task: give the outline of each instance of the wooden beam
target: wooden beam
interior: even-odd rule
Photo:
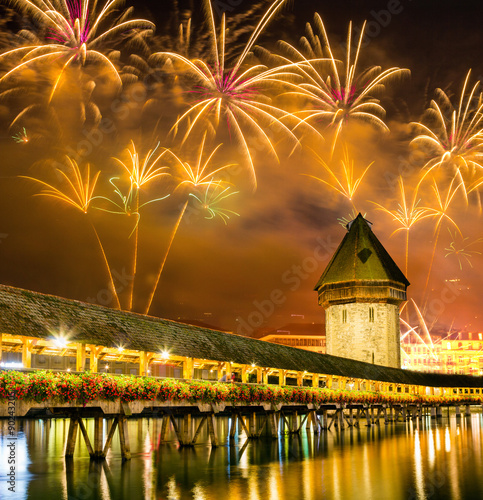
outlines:
[[[22,349],[22,363],[25,368],[31,368],[31,352],[32,340],[26,338],[23,340]]]
[[[86,346],[85,344],[77,343],[76,348],[76,371],[81,372],[85,370],[86,350]]]
[[[247,365],[242,365],[241,372],[241,382],[243,383],[247,383]]]
[[[193,378],[193,370],[194,366],[193,359],[194,358],[186,357],[183,362],[183,379],[187,379],[189,380]]]
[[[98,372],[98,368],[99,354],[103,349],[105,347],[101,346],[89,345],[90,353],[90,370],[93,374]]]
[[[281,386],[285,386],[286,384],[286,375],[287,371],[285,370],[279,370],[279,385]]]

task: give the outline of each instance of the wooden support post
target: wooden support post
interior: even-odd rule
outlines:
[[[231,363],[227,362],[225,364],[224,362],[224,367],[226,375],[226,380],[229,381],[231,380],[232,370]]]
[[[247,427],[242,415],[238,412],[237,417],[238,415],[238,422],[240,423],[248,438],[250,437],[250,433]]]
[[[85,344],[77,343],[76,348],[76,371],[81,372],[85,370],[86,350],[86,346]]]
[[[297,372],[297,386],[299,386],[299,387],[303,386],[303,372],[299,372],[301,371]]]
[[[95,417],[94,420],[94,458],[101,458],[102,456],[102,420],[104,420],[100,417]]]
[[[247,383],[247,365],[243,365],[241,369],[241,382],[243,383]]]
[[[468,403],[466,406],[465,412],[465,416],[471,416],[471,411],[470,406]]]
[[[370,413],[371,408],[372,407],[368,406],[366,408],[365,406],[366,422],[367,426],[371,426],[372,425]]]
[[[25,368],[31,368],[31,346],[33,341],[29,339],[25,339],[23,340],[22,351],[22,363]]]
[[[322,423],[321,428],[325,430],[329,429],[328,428],[328,420],[327,409],[324,408],[322,411]]]
[[[139,359],[139,375],[144,376],[146,376],[148,368],[146,367],[148,366],[147,359],[147,354],[145,351],[141,351]]]
[[[2,362],[2,358],[3,344],[3,335],[4,334],[0,333],[0,363]]]
[[[167,433],[169,426],[169,421],[170,419],[168,415],[163,415],[162,419],[162,423],[160,437],[160,444],[163,444],[167,442],[166,437],[167,437]]]
[[[332,375],[328,375],[330,376],[327,376],[326,381],[326,387],[330,389],[331,387],[332,389],[333,379]]]
[[[203,425],[207,419],[207,415],[203,415],[203,416],[200,422],[199,423],[192,440],[191,443],[192,444],[194,445],[195,444],[200,433]]]
[[[109,432],[103,449],[102,456],[105,457],[107,456],[107,452],[108,452],[111,446],[113,438],[116,428],[118,424],[119,417],[115,417],[113,422],[109,430]]]
[[[278,424],[277,417],[275,412],[271,412],[269,415],[270,429],[272,438],[277,438],[278,436]]]
[[[121,451],[122,459],[125,460],[131,460],[131,455],[129,439],[127,423],[127,419],[124,415],[120,415],[118,424],[119,430],[119,435]]]
[[[354,422],[353,409],[352,407],[349,407],[349,426],[353,427],[354,426]]]
[[[319,419],[315,410],[313,410],[310,412],[311,416],[311,421],[312,427],[314,434],[319,434],[321,426]]]
[[[258,437],[257,428],[257,423],[256,414],[257,413],[253,412],[249,414],[249,438],[254,438]]]
[[[344,407],[341,403],[340,407],[339,416],[339,425],[341,430],[345,428],[344,417]]]
[[[68,433],[65,453],[65,457],[68,458],[73,457],[75,449],[79,421],[77,416],[72,416],[70,419]]]
[[[231,424],[229,436],[231,440],[232,439],[235,438],[236,434],[237,419],[237,415],[236,413],[232,413],[231,420]]]
[[[89,454],[91,459],[95,459],[94,451],[93,449],[83,421],[81,418],[78,418],[78,424]]]
[[[183,415],[183,419],[181,433],[181,437],[182,439],[180,444],[183,446],[187,446],[191,445],[191,422],[192,418],[190,413]]]
[[[194,365],[193,358],[187,357],[183,360],[182,367],[182,378],[185,379],[189,380],[193,378],[193,371]]]
[[[256,368],[257,378],[257,383],[260,384],[262,383],[263,377],[262,372],[262,368],[258,367]]]
[[[286,370],[279,370],[279,385],[281,386],[285,386],[286,384]]]
[[[294,434],[299,433],[298,418],[298,413],[299,412],[295,411],[292,413],[291,426],[289,430],[290,434]]]
[[[312,379],[312,387],[314,388],[318,388],[319,386],[319,380],[320,378],[318,374],[313,374]]]
[[[98,347],[94,345],[89,345],[90,353],[90,370],[93,374],[98,372],[98,367],[99,355],[103,349],[102,345]]]
[[[218,439],[216,425],[215,417],[213,413],[212,413],[207,416],[208,424],[208,428],[212,447],[218,447],[219,444]]]

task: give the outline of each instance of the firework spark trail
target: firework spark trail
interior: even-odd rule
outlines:
[[[35,196],[44,196],[58,200],[70,206],[84,214],[88,214],[88,211],[94,198],[94,193],[100,173],[99,170],[91,179],[89,163],[87,164],[85,176],[83,176],[77,163],[72,159],[67,157],[70,168],[72,178],[62,170],[56,169],[57,172],[66,184],[66,190],[64,191],[46,182],[39,179],[27,176],[20,177],[33,181],[42,186],[42,190]],[[92,221],[88,220],[94,232],[101,251],[102,257],[108,273],[111,289],[117,305],[118,310],[121,308],[119,298],[115,287],[111,270],[102,242]]]
[[[189,203],[192,192],[204,187],[216,186],[221,187],[224,182],[219,178],[217,179],[222,172],[235,165],[233,164],[226,164],[217,168],[209,168],[214,156],[221,146],[221,144],[216,147],[204,157],[204,153],[206,138],[206,132],[201,142],[195,166],[194,167],[188,162],[183,161],[172,151],[168,150],[172,157],[173,157],[181,175],[181,179],[178,184],[175,190],[187,190],[186,199],[179,214],[170,237],[167,248],[160,265],[156,278],[154,286],[150,294],[147,305],[145,310],[145,314],[149,314],[160,280],[169,253],[176,235]]]
[[[477,93],[481,82],[477,82],[468,91],[471,69],[467,74],[463,84],[457,107],[453,106],[451,100],[443,90],[437,89],[437,100],[432,100],[426,113],[428,125],[418,122],[412,123],[420,133],[410,142],[430,155],[425,165],[425,173],[422,177],[420,183],[430,173],[441,169],[450,171],[452,175],[461,181],[466,199],[470,191],[475,190],[479,201],[478,190],[480,183],[471,189],[471,182],[476,172],[483,172],[483,95]]]
[[[374,162],[371,162],[357,178],[354,165],[354,160],[350,157],[347,145],[344,148],[343,157],[340,161],[342,167],[340,171],[336,172],[316,153],[314,153],[319,163],[329,175],[329,181],[312,175],[306,175],[325,184],[337,192],[350,201],[355,212],[358,213],[354,201],[354,196],[368,170],[372,166]]]
[[[417,199],[418,191],[416,188],[409,203],[407,199],[403,178],[399,176],[398,183],[400,191],[400,201],[396,210],[390,210],[375,202],[373,202],[378,208],[380,210],[394,218],[392,219],[402,227],[397,228],[390,236],[391,236],[400,231],[406,231],[405,248],[405,274],[407,278],[408,276],[409,235],[410,229],[417,223],[433,215],[430,209],[421,207],[418,207],[420,200]]]
[[[205,0],[205,6],[212,44],[212,58],[208,61],[197,59],[191,60],[180,54],[172,52],[161,52],[152,56],[162,60],[171,59],[180,64],[197,83],[190,88],[194,101],[190,108],[179,117],[172,129],[175,134],[181,125],[186,124],[186,130],[182,139],[182,145],[200,124],[212,120],[215,134],[220,125],[222,117],[226,118],[228,130],[232,130],[241,147],[245,160],[248,165],[252,183],[256,188],[256,177],[255,168],[249,145],[249,135],[254,135],[265,145],[272,156],[279,160],[274,145],[265,128],[280,130],[297,145],[299,140],[284,121],[296,117],[273,104],[264,89],[276,87],[285,83],[288,77],[293,77],[293,63],[270,69],[260,64],[246,67],[246,61],[255,43],[267,25],[287,0],[275,0],[264,14],[232,67],[228,68],[226,58],[226,19],[223,13],[220,29],[217,30],[212,6],[210,0]]]
[[[303,117],[303,123],[315,120],[328,120],[334,129],[331,150],[331,158],[344,125],[350,119],[361,120],[370,123],[383,132],[389,130],[384,121],[386,111],[374,95],[381,92],[389,81],[410,74],[409,70],[394,67],[383,71],[380,66],[373,66],[359,73],[357,69],[366,23],[363,25],[354,54],[352,42],[352,23],[349,24],[345,57],[340,70],[340,63],[335,57],[330,44],[325,27],[320,16],[317,12],[314,17],[315,30],[309,23],[307,27],[307,36],[301,39],[302,52],[286,42],[280,42],[289,56],[286,62],[297,63],[297,71],[303,79],[302,83],[292,84],[293,88],[288,94],[307,100],[313,108],[295,112],[294,115]]]
[[[405,321],[401,316],[401,322],[408,329],[401,337],[402,341],[407,335],[414,334],[428,350],[432,356],[436,360],[440,360],[434,348],[433,340],[431,336],[430,329],[425,321],[424,317],[415,301],[412,299],[410,300],[416,312],[418,322],[418,326],[413,327],[409,324],[409,320]],[[406,306],[408,306],[409,302],[406,302],[403,306],[401,310],[401,315],[405,308],[410,309]],[[422,333],[421,335],[415,330],[419,328],[421,329]],[[426,337],[427,341],[424,340],[423,335]]]
[[[74,62],[79,62],[82,67],[91,62],[106,66],[120,87],[121,81],[118,71],[108,56],[103,53],[102,45],[108,43],[117,44],[121,38],[132,38],[136,36],[145,36],[154,29],[153,23],[142,19],[128,19],[131,10],[123,11],[104,31],[101,27],[116,15],[123,0],[107,0],[103,6],[98,8],[97,1],[85,0],[18,0],[12,3],[19,11],[33,17],[47,33],[46,37],[38,39],[37,43],[10,49],[0,55],[0,61],[20,58],[20,62],[4,74],[0,79],[0,83],[5,81],[16,75],[23,69],[40,62],[62,60],[61,68],[52,88],[49,98],[50,102],[67,68]]]
[[[433,179],[433,185],[431,186],[437,202],[437,208],[431,207],[427,207],[430,217],[434,217],[436,220],[434,232],[434,244],[427,277],[423,293],[423,299],[425,297],[428,287],[436,250],[441,229],[443,221],[447,220],[461,235],[461,232],[457,224],[452,217],[449,216],[448,212],[455,197],[455,196],[460,189],[464,191],[463,181],[460,181],[454,186],[457,177],[453,177],[446,191],[445,195],[440,189],[435,179]]]
[[[159,167],[158,163],[169,150],[163,149],[161,153],[157,153],[160,144],[149,151],[142,161],[132,140],[131,145],[128,149],[129,161],[125,162],[118,158],[113,158],[122,168],[129,177],[129,185],[127,193],[125,196],[115,182],[119,178],[113,178],[109,181],[114,188],[114,194],[121,202],[105,197],[97,197],[106,200],[114,209],[97,208],[106,212],[136,217],[136,221],[130,236],[134,234],[131,281],[129,289],[128,304],[127,310],[132,310],[136,273],[137,275],[139,234],[140,210],[144,207],[153,203],[166,199],[169,195],[149,199],[143,203],[140,202],[141,190],[145,190],[149,184],[170,175],[165,166]]]

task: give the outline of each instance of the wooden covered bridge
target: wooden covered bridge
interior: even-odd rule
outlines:
[[[316,353],[223,332],[188,325],[0,285],[0,360],[3,366],[19,362],[22,369],[46,369],[95,372],[172,377],[186,380],[203,379],[216,381],[224,374],[236,373],[241,383],[270,384],[318,387],[420,395],[483,395],[483,378],[459,375],[425,374]],[[194,444],[201,428],[194,430],[191,421],[192,414],[202,415],[201,425],[207,420],[213,444],[218,442],[213,421],[214,415],[230,413],[250,437],[259,436],[262,428],[270,421],[273,435],[278,431],[280,422],[285,421],[291,432],[298,432],[302,425],[301,414],[312,423],[314,431],[328,427],[330,415],[326,411],[333,410],[332,418],[341,426],[354,424],[352,409],[356,409],[372,424],[380,414],[387,421],[402,416],[422,416],[422,409],[399,408],[351,407],[349,416],[342,405],[329,405],[325,408],[308,405],[248,405],[215,407],[214,405],[157,403],[128,405],[119,403],[59,406],[56,413],[71,416],[67,454],[72,454],[78,426],[88,441],[81,418],[93,416],[99,421],[106,416],[114,417],[125,445],[125,418],[131,414],[156,412],[163,417],[162,431],[165,435],[168,422],[172,423],[181,444]],[[103,457],[114,432],[115,424],[111,429],[106,444],[102,444],[100,424],[96,424],[94,446],[90,445],[92,457]],[[18,403],[18,417],[28,413],[29,409],[44,407],[56,411],[53,404],[23,406]],[[123,455],[128,458],[129,454],[124,445]],[[244,413],[248,415],[249,423],[245,424]],[[260,419],[260,412],[264,416],[263,427]]]

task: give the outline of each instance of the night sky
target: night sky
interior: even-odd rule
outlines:
[[[350,216],[353,205],[333,189],[307,175],[324,176],[323,168],[315,162],[311,149],[327,153],[327,145],[311,140],[291,154],[291,146],[282,138],[275,137],[280,164],[273,160],[262,147],[251,147],[259,187],[254,191],[243,166],[235,170],[230,179],[232,189],[240,192],[226,200],[226,207],[241,215],[230,217],[226,226],[218,216],[211,220],[193,204],[188,207],[168,256],[151,313],[171,319],[194,319],[249,335],[258,327],[280,327],[293,321],[322,322],[324,314],[312,289],[346,231],[337,219]],[[158,143],[169,145],[166,134],[182,108],[175,95],[157,91],[138,102],[131,97],[136,84],[124,86],[125,102],[134,102],[127,117],[113,117],[116,130],[99,134],[81,121],[75,103],[76,89],[65,86],[48,111],[45,101],[46,76],[33,70],[20,79],[15,93],[11,84],[0,87],[1,160],[0,207],[0,283],[113,307],[109,298],[107,278],[90,220],[103,241],[123,301],[126,297],[133,239],[128,236],[134,225],[124,217],[97,212],[86,216],[55,200],[33,196],[40,188],[20,175],[52,179],[52,162],[78,149],[80,142],[90,137],[92,149],[83,159],[102,172],[101,190],[110,191],[106,179],[117,174],[113,157],[122,157],[132,138],[146,150]],[[336,56],[340,56],[350,19],[356,32],[366,18],[369,34],[361,53],[360,70],[372,66],[409,68],[411,76],[389,84],[381,99],[390,133],[382,133],[369,124],[350,124],[347,139],[358,172],[373,161],[354,198],[354,206],[372,222],[374,232],[404,272],[405,258],[405,234],[387,213],[378,210],[373,201],[391,210],[397,209],[399,198],[397,179],[401,174],[407,187],[414,186],[425,162],[409,143],[415,135],[411,122],[420,121],[438,86],[456,103],[469,68],[472,84],[483,77],[481,25],[482,2],[395,0],[380,2],[341,1],[335,2],[296,0],[289,3],[257,42],[276,54],[279,38],[296,45],[316,10],[322,17]],[[436,241],[434,216],[415,225],[410,232],[409,263],[408,317],[413,326],[420,325],[414,307],[415,302],[434,331],[482,330],[483,258],[483,222],[476,197],[465,200],[458,193],[447,210],[455,225],[444,218]],[[139,266],[135,288],[134,311],[142,311],[183,201],[169,182],[159,188],[159,196],[172,192],[168,200],[152,205],[140,219]],[[157,31],[148,51],[164,51],[176,32],[174,1],[136,2],[135,13],[156,23]],[[228,18],[239,16],[237,28],[256,23],[263,9],[247,18],[243,16],[254,2],[226,0]],[[119,95],[107,84],[98,84],[91,97],[105,117]],[[26,21],[14,16],[2,25],[2,52],[9,47],[9,35]],[[236,147],[227,135],[219,155],[219,162],[238,162]],[[194,8],[195,37],[203,44],[203,14]],[[436,206],[431,185],[421,190],[420,206]],[[11,138],[25,127],[30,137],[28,144],[17,143]],[[194,157],[200,142],[184,145],[183,153]],[[128,55],[140,48],[124,48],[118,65],[128,64]],[[247,38],[246,32],[228,45],[235,52]],[[179,2],[180,16],[194,4],[199,9],[201,2]],[[29,111],[11,127],[12,120],[27,106]],[[426,294],[424,290],[434,249],[434,258]],[[336,152],[334,164],[342,157]]]

